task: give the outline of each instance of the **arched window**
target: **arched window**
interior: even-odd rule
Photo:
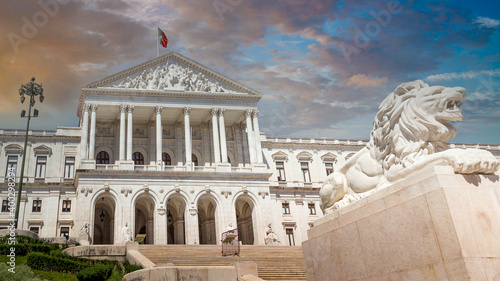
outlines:
[[[194,165],[194,166],[198,166],[198,161],[197,157],[193,154],[192,155],[192,161]]]
[[[133,162],[134,160],[134,165],[144,165],[144,159],[143,155],[139,152],[134,152],[132,156]]]
[[[171,158],[169,154],[165,153],[163,153],[162,156],[162,160],[165,166],[166,165],[171,165]]]
[[[109,155],[108,153],[104,151],[100,151],[97,155],[96,160],[96,164],[109,164]]]

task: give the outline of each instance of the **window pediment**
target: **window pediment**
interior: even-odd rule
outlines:
[[[52,149],[49,147],[45,145],[41,145],[37,147],[33,148],[35,155],[52,155]]]
[[[322,161],[325,162],[335,162],[336,164],[337,160],[337,155],[336,155],[332,153],[329,152],[321,156]]]
[[[5,150],[6,154],[13,154],[22,155],[23,149],[20,145],[14,144],[10,144],[5,147]]]
[[[297,155],[297,159],[300,161],[311,161],[313,156],[310,152],[304,151],[301,152]]]
[[[277,161],[281,160],[288,161],[288,154],[285,153],[281,151],[279,151],[271,155],[273,159],[273,160]]]

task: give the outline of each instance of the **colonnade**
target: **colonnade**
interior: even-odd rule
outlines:
[[[94,160],[95,152],[96,124],[96,114],[98,105],[85,103],[83,107],[81,127],[82,131],[81,142],[81,159],[90,160]],[[132,161],[133,145],[133,117],[134,105],[119,105],[120,118],[119,147],[119,161]],[[213,154],[215,163],[228,163],[228,158],[226,132],[224,115],[226,108],[211,108],[210,111],[213,134]],[[244,112],[250,163],[263,163],[262,151],[260,139],[260,133],[258,121],[258,110],[248,109]],[[185,164],[189,166],[192,162],[192,146],[190,117],[191,107],[184,107],[182,111],[184,116]],[[157,106],[154,108],[156,124],[156,135],[155,158],[157,165],[162,163],[162,116],[163,106]],[[90,133],[89,130],[89,111],[91,112],[90,117]],[[179,159],[178,163],[183,162]]]

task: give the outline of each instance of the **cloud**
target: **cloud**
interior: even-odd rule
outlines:
[[[483,17],[479,17],[474,21],[477,23],[481,26],[489,28],[494,28],[500,25],[500,21],[491,18]]]
[[[372,78],[364,74],[357,74],[347,78],[349,79],[345,82],[346,86],[351,87],[368,87],[372,88],[374,87],[378,87],[384,83],[387,82],[387,77],[379,78]]]
[[[473,70],[464,72],[460,72],[437,74],[429,76],[424,79],[433,81],[440,80],[464,79],[472,79],[477,77],[481,75],[491,76],[496,77],[500,76],[500,69],[493,69],[491,70]]]

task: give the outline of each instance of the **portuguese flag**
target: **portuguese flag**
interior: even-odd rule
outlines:
[[[159,40],[161,45],[165,48],[167,48],[168,40],[164,32],[158,27],[158,40]]]

